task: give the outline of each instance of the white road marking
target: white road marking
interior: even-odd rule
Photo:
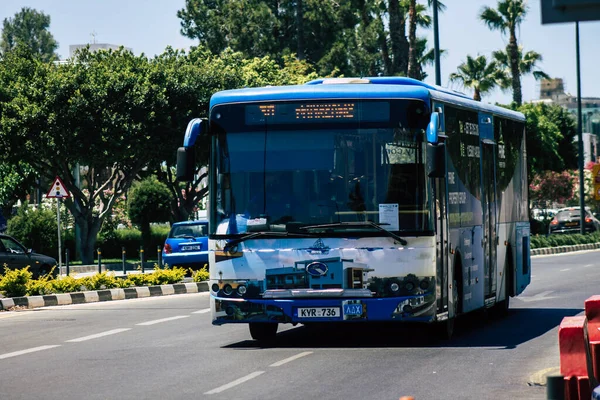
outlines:
[[[296,355],[282,360],[274,363],[269,366],[271,367],[277,367],[287,363],[295,360],[302,357],[312,354],[314,352],[306,351],[308,352],[303,352]]]
[[[206,308],[208,309],[197,310],[199,311],[192,312],[192,314],[201,314],[210,312],[210,308]]]
[[[204,393],[208,395],[220,393],[226,390],[236,386],[254,378],[264,373],[264,371],[255,371],[255,372],[224,385]]]
[[[136,325],[141,326],[145,326],[152,325],[160,323],[189,317],[189,315],[180,315],[182,316],[177,316],[166,318],[150,321],[145,322],[136,324]]]
[[[116,329],[103,332],[100,333],[87,336],[69,340],[65,341],[66,342],[81,342],[98,338],[123,332],[130,330],[132,328],[119,328],[121,329]]]
[[[560,272],[564,272],[572,270],[570,269],[572,268],[567,268],[565,269],[561,269]]]
[[[41,346],[14,352],[4,354],[0,355],[0,359],[4,359],[17,356],[35,352],[40,351],[62,346],[60,345],[47,345],[45,346]]]

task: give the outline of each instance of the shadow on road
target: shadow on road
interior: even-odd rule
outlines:
[[[289,348],[371,348],[394,347],[491,347],[510,349],[544,334],[558,327],[563,317],[578,315],[583,309],[523,308],[511,310],[505,318],[490,318],[483,310],[461,317],[456,322],[455,334],[451,340],[442,340],[437,338],[431,326],[422,324],[402,325],[386,323],[308,326],[299,326],[278,333],[275,341],[266,345],[250,340],[233,343],[223,347],[237,349],[252,349],[268,347]]]

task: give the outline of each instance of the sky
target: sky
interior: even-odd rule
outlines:
[[[50,31],[59,44],[58,53],[62,60],[69,57],[69,45],[95,42],[121,45],[131,48],[135,54],[143,53],[150,57],[162,53],[167,46],[185,49],[197,43],[181,35],[180,22],[175,13],[186,5],[184,0],[0,0],[0,20],[11,18],[23,7],[29,7],[43,12],[51,17]],[[477,18],[483,6],[495,7],[498,0],[441,0],[448,7],[439,16],[440,48],[447,51],[441,60],[442,85],[473,95],[470,91],[448,81],[448,76],[465,60],[467,55],[476,56],[482,54],[489,58],[493,51],[505,48],[508,40],[497,31],[491,31]],[[525,51],[534,50],[544,56],[539,68],[552,77],[563,79],[566,91],[577,96],[575,23],[541,25],[540,0],[528,0],[529,11],[518,35],[518,42],[524,46]],[[580,23],[581,97],[600,97],[600,79],[597,74],[600,69],[600,21]],[[539,98],[539,85],[530,75],[522,78],[523,100],[527,102]],[[483,97],[484,102],[511,103],[511,93],[497,90]],[[418,36],[427,36],[433,47],[433,30],[418,30]],[[434,68],[425,69],[429,76],[425,82],[435,83]]]

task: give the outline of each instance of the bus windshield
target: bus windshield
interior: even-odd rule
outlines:
[[[407,114],[420,108],[406,101],[378,102],[378,113],[371,118],[357,118],[353,121],[330,119],[324,121],[291,123],[286,115],[257,121],[256,115],[249,115],[248,110],[220,110],[219,116],[226,112],[237,114],[246,118],[225,118],[236,123],[217,123],[215,178],[216,190],[211,192],[217,220],[212,233],[223,234],[270,231],[287,232],[309,226],[324,225],[342,227],[345,234],[350,230],[368,230],[376,232],[368,222],[377,224],[386,230],[418,234],[432,231],[430,186],[425,173],[425,145],[424,134],[428,117],[412,118]],[[294,104],[287,104],[286,110],[294,109]]]

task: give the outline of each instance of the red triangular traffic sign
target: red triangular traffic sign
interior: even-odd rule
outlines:
[[[62,181],[59,176],[56,176],[55,180],[50,189],[46,195],[47,198],[66,198],[70,197],[70,195]]]

